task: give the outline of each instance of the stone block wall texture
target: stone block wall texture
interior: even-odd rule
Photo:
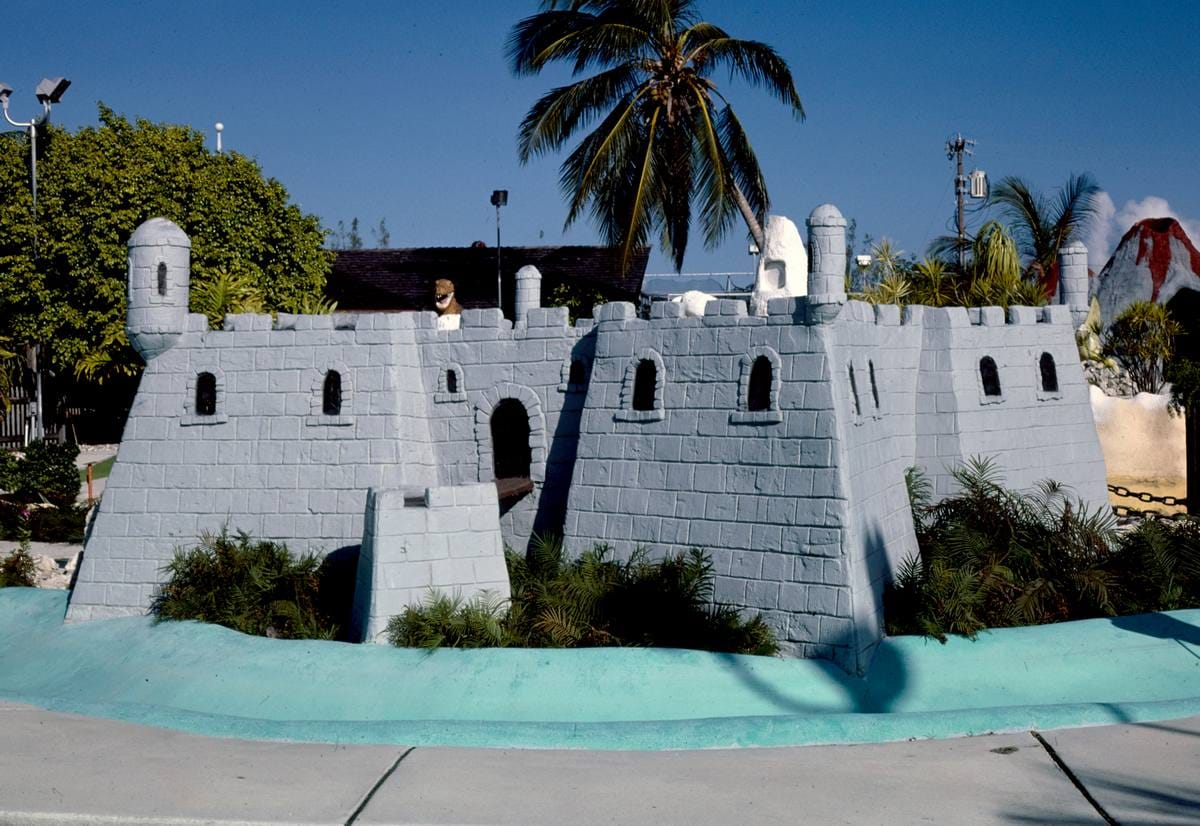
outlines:
[[[411,605],[420,605],[433,590],[457,594],[466,599],[488,590],[498,599],[509,599],[510,588],[498,515],[498,503],[495,485],[485,484],[433,487],[422,490],[369,490],[366,501],[364,530],[359,558],[353,612],[354,638],[367,642],[379,642],[390,618]]]
[[[300,550],[326,551],[363,544],[359,630],[369,637],[415,593],[409,573],[433,580],[433,557],[404,564],[395,556],[415,547],[445,549],[443,516],[458,491],[492,490],[486,502],[455,504],[476,514],[493,509],[503,541],[520,550],[534,533],[563,533],[572,552],[602,541],[624,556],[641,544],[663,554],[704,547],[714,559],[717,601],[764,614],[793,654],[831,658],[852,671],[863,671],[882,633],[882,592],[903,560],[917,549],[903,480],[906,467],[923,467],[940,497],[953,492],[952,467],[973,456],[993,457],[1010,485],[1025,488],[1046,477],[1068,483],[1089,505],[1104,506],[1104,466],[1073,338],[1070,307],[900,308],[847,302],[842,288],[845,222],[834,207],[823,204],[809,219],[810,295],[770,299],[761,317],[734,299],[708,302],[703,318],[683,317],[679,304],[659,303],[641,320],[627,302],[597,306],[593,318],[569,326],[566,308],[528,307],[516,328],[496,310],[466,310],[459,330],[437,330],[433,313],[300,316],[232,315],[214,332],[200,315],[185,316],[178,336],[160,323],[186,295],[180,272],[163,297],[147,292],[156,273],[153,232],[131,241],[131,293],[156,303],[153,317],[131,313],[127,331],[149,360],[84,557],[68,620],[144,612],[175,546],[191,544],[201,530],[242,529]],[[516,437],[492,430],[493,415],[506,399],[519,403],[528,420],[527,450],[532,493],[496,503],[493,462]],[[439,584],[473,589],[499,580],[452,556],[439,557]],[[214,410],[197,410],[202,373],[215,389]],[[168,266],[186,269],[186,250],[172,240]],[[339,406],[328,410],[328,377],[340,378]],[[404,490],[428,491],[424,508],[404,503]],[[984,359],[999,382],[984,381]]]

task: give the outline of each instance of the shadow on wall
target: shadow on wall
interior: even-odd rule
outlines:
[[[862,711],[873,713],[885,713],[891,710],[908,685],[909,676],[907,667],[891,646],[882,645],[884,616],[883,590],[894,581],[894,572],[886,550],[886,542],[877,521],[867,530],[864,544],[868,582],[881,584],[877,590],[872,586],[868,592],[872,602],[870,615],[878,625],[874,627],[855,627],[855,635],[858,640],[874,640],[871,646],[862,656],[865,673],[866,691],[862,701]]]
[[[587,387],[586,383],[568,383],[559,415],[548,449],[544,482],[538,500],[533,529],[533,536],[563,535],[568,496],[577,454],[577,446]],[[573,362],[586,363],[591,359],[591,349],[582,340],[573,347],[571,358]],[[590,374],[585,377],[590,381]]]
[[[907,688],[910,680],[909,669],[893,647],[875,642],[864,656],[865,676],[854,676],[833,662],[826,660],[812,661],[845,696],[845,711],[857,713],[887,713],[892,711]],[[806,701],[804,697],[789,695],[756,674],[745,658],[721,654],[730,671],[748,688],[786,714],[828,713],[830,708]],[[874,582],[876,577],[884,577],[883,582],[890,582],[893,575],[884,547],[882,534],[875,525],[868,533],[867,546],[868,574]],[[877,639],[881,634],[881,629],[853,627],[844,639],[827,641],[851,650],[863,639]],[[882,621],[882,594],[872,596],[876,601],[876,616]]]
[[[320,612],[331,619],[338,627],[338,641],[349,642],[361,642],[353,633],[353,607],[357,576],[357,570],[361,545],[339,547],[324,557],[317,574],[319,585]]]

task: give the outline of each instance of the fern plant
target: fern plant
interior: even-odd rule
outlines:
[[[1119,583],[1115,523],[1110,511],[1091,511],[1055,482],[1042,482],[1030,493],[1005,489],[994,461],[974,457],[951,472],[960,489],[959,494],[930,505],[927,485],[919,473],[910,472],[909,485],[920,554],[905,561],[885,597],[888,633],[923,633],[945,640],[946,633],[972,636],[984,628],[1043,623],[1114,614],[1118,609],[1115,592]]]
[[[526,555],[506,552],[512,595],[507,606],[488,594],[465,602],[460,598],[433,592],[423,606],[409,608],[389,621],[388,639],[395,645],[430,647],[447,646],[472,647],[513,645],[527,647],[661,646],[771,655],[778,651],[773,632],[758,615],[746,620],[731,607],[712,604],[713,570],[708,556],[698,549],[653,561],[645,549],[637,549],[626,562],[615,559],[609,547],[599,544],[570,561],[559,537],[536,538]]]
[[[224,528],[219,534],[204,533],[196,547],[178,551],[164,569],[168,577],[153,598],[150,611],[158,620],[194,620],[219,624],[246,634],[293,639],[310,638],[333,639],[338,628],[328,615],[321,598],[319,572],[322,562],[312,553],[293,558],[285,545],[267,541],[254,541],[243,531],[232,538]]]

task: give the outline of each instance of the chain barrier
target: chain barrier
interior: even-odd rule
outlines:
[[[1186,498],[1182,498],[1166,495],[1162,496],[1158,496],[1148,492],[1142,492],[1132,491],[1126,487],[1108,484],[1107,489],[1116,495],[1122,497],[1135,498],[1142,502],[1151,503],[1158,503],[1170,506],[1177,506],[1186,507],[1187,503]]]
[[[1132,491],[1124,486],[1108,484],[1107,489],[1117,496],[1136,499],[1141,502],[1162,504],[1171,507],[1187,507],[1187,499],[1168,495],[1158,496],[1148,492]],[[1113,512],[1119,517],[1152,518],[1180,521],[1187,519],[1189,515],[1185,512],[1167,514],[1155,509],[1142,509],[1121,505],[1113,505]]]
[[[1184,521],[1190,518],[1186,512],[1177,512],[1172,514],[1168,514],[1155,510],[1141,510],[1125,506],[1113,505],[1114,514],[1118,517],[1128,517],[1148,519],[1154,519],[1170,521]]]

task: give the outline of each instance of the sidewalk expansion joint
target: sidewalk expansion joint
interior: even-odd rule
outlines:
[[[352,826],[379,789],[391,776],[407,756],[414,751],[416,747],[410,747],[399,755],[391,765],[377,780],[367,792],[346,820],[343,826]]]
[[[1039,732],[1031,730],[1030,734],[1038,741],[1049,756],[1070,781],[1109,826],[1119,826],[1119,822],[1110,815],[1089,791],[1078,777],[1062,759],[1055,750],[1042,736]]]

